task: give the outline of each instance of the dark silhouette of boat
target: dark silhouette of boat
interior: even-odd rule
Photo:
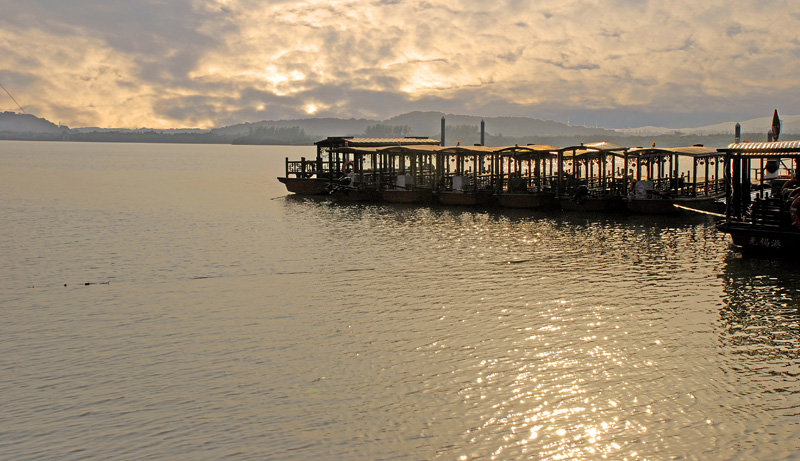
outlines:
[[[617,212],[625,210],[625,203],[627,176],[627,148],[604,142],[596,142],[558,149],[558,202],[561,209],[571,211],[602,212]]]
[[[341,192],[349,197],[360,197],[367,198],[370,194],[363,194],[355,193],[363,188],[351,174],[356,173],[357,165],[362,171],[370,166],[360,164],[364,157],[351,157],[345,148],[369,148],[395,146],[420,145],[439,145],[439,140],[421,137],[387,138],[331,137],[316,143],[317,153],[315,159],[285,160],[285,175],[277,179],[285,185],[288,191],[296,194],[307,195],[322,195],[334,192]]]
[[[457,146],[444,147],[437,149],[437,186],[434,193],[440,204],[454,206],[483,206],[492,204],[494,194],[496,165],[497,159],[496,148],[481,146]]]
[[[800,158],[800,141],[773,141],[757,143],[744,142],[732,144],[720,151],[725,152],[725,184],[727,193],[725,218],[717,223],[717,229],[730,235],[734,244],[748,254],[765,254],[797,257],[800,253],[800,182],[797,175]],[[773,137],[777,138],[778,130],[773,129]]]
[[[677,213],[687,209],[701,211],[722,212],[722,200],[725,194],[722,166],[724,152],[697,144],[693,146],[668,148],[637,148],[629,150],[627,154],[627,164],[635,171],[631,175],[632,188],[627,196],[627,207],[631,212],[655,214]]]
[[[499,170],[495,195],[495,199],[500,206],[510,208],[541,209],[558,207],[555,191],[557,167],[555,163],[557,147],[549,145],[537,145],[531,144],[526,146],[517,146],[502,148],[497,150]]]

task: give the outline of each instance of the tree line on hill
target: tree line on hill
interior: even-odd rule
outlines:
[[[400,138],[408,136],[427,136],[439,140],[441,113],[416,112],[398,116],[383,122],[360,119],[313,119],[247,123],[211,130],[96,129],[90,128],[70,129],[30,115],[6,112],[0,114],[0,140],[70,141],[91,142],[168,143],[189,143],[251,145],[310,145],[329,136],[348,136],[374,138]],[[578,145],[582,142],[606,141],[623,146],[648,146],[655,141],[658,146],[672,147],[702,144],[711,147],[724,147],[734,141],[731,134],[702,135],[674,134],[638,136],[605,129],[571,126],[557,122],[525,118],[502,117],[488,119],[493,130],[487,130],[483,142],[488,146],[547,144],[559,147]],[[480,117],[447,115],[447,119],[457,123],[447,124],[445,132],[446,144],[474,145],[481,142]],[[762,134],[748,133],[741,138],[756,141],[766,140]],[[27,131],[22,131],[22,127],[36,127]],[[309,134],[306,129],[311,129],[314,134]],[[526,133],[547,133],[530,135]],[[497,127],[507,132],[498,131]]]
[[[213,132],[189,133],[163,133],[156,131],[110,131],[43,133],[0,132],[0,140],[104,142],[155,143],[218,144],[249,145],[311,145],[321,138],[309,136],[301,127],[279,128],[260,127],[245,135],[218,134]],[[562,147],[579,145],[586,142],[605,141],[622,146],[637,147],[649,146],[654,142],[661,147],[675,147],[701,144],[711,147],[723,147],[733,142],[732,136],[728,134],[696,135],[669,134],[654,136],[627,136],[623,135],[588,138],[581,136],[505,136],[501,133],[497,134],[485,133],[484,142],[487,146],[501,146],[535,144],[544,144]],[[448,126],[445,133],[447,145],[461,144],[465,146],[480,144],[480,133],[477,128],[469,126]],[[368,130],[364,133],[348,134],[343,136],[377,138],[397,138],[406,136],[410,133],[402,127],[392,127],[393,131]],[[742,135],[742,139],[748,139],[752,141],[763,141],[763,134],[750,133]],[[797,138],[790,135],[783,140],[789,140]],[[437,135],[432,139],[440,139]]]

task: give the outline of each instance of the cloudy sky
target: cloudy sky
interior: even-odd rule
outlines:
[[[783,114],[800,114],[800,2],[791,0],[345,0],[0,0],[0,81],[27,112],[74,127],[211,127],[253,121],[311,117],[386,118],[416,109],[485,116],[525,116],[612,128],[653,125],[680,128],[769,116],[775,107]],[[0,110],[19,110],[6,93],[0,93]]]

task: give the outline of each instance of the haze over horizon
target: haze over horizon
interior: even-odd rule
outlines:
[[[688,2],[630,1],[543,0],[533,5],[515,0],[486,3],[472,0],[348,0],[318,1],[196,0],[108,2],[33,0],[6,5],[0,21],[0,81],[27,112],[65,125],[130,128],[217,127],[251,121],[320,117],[384,119],[415,110],[482,116],[522,116],[610,128],[662,127],[685,128],[769,116],[776,107],[781,114],[800,114],[800,83],[793,76],[800,62],[800,42],[793,31],[800,29],[800,4],[784,1]],[[6,93],[0,93],[0,111],[18,109]]]

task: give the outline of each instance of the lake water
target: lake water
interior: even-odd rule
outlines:
[[[800,458],[800,274],[795,263],[741,258],[706,217],[637,217],[377,205],[345,205],[288,196],[276,177],[283,174],[284,157],[314,156],[314,147],[291,147],[15,142],[0,141],[0,415],[0,459],[486,459]]]

